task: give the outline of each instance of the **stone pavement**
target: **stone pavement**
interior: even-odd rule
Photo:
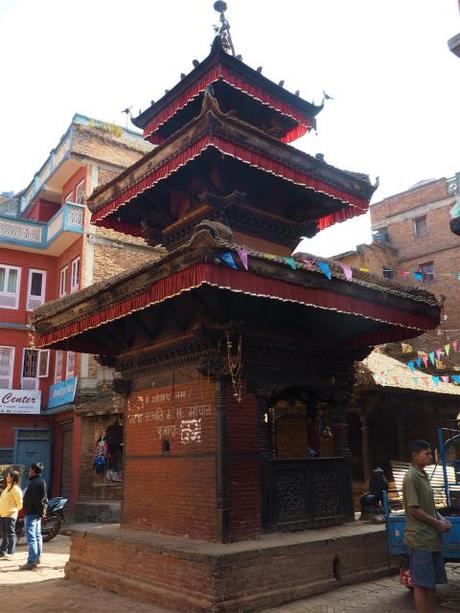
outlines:
[[[264,613],[401,613],[415,612],[411,591],[399,584],[399,577],[387,577],[338,589],[324,594],[270,609]],[[460,612],[460,564],[447,564],[449,582],[448,586],[440,587],[438,591],[440,602],[437,613]]]
[[[45,552],[42,565],[35,571],[19,571],[18,566],[26,561],[26,551],[25,544],[21,543],[12,561],[0,560],[0,613],[63,613],[75,611],[82,613],[97,613],[101,611],[110,611],[110,613],[165,613],[164,609],[126,599],[110,592],[100,590],[64,579],[64,567],[69,555],[70,540],[68,536],[59,535],[55,540],[45,545]],[[400,585],[397,577],[389,577],[343,588],[328,593],[267,610],[264,613],[402,613],[415,612],[410,591]],[[441,604],[438,613],[460,612],[460,564],[448,564],[450,584],[439,590]]]

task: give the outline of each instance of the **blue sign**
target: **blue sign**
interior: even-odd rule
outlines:
[[[77,381],[77,377],[71,377],[63,381],[50,385],[48,405],[48,409],[54,408],[74,401],[76,392]]]

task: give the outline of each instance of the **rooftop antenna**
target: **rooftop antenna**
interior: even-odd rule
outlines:
[[[221,24],[220,28],[217,27],[215,28],[221,40],[223,46],[225,50],[235,56],[235,48],[234,48],[230,32],[230,25],[225,15],[225,11],[227,10],[227,5],[225,1],[221,0],[217,0],[213,6],[216,11],[220,14],[220,20]]]

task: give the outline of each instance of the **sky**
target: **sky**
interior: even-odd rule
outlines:
[[[456,0],[289,0],[265,2],[261,0],[228,0],[227,15],[237,53],[252,67],[263,66],[263,74],[276,82],[284,78],[286,90],[299,90],[303,98],[320,104],[323,90],[332,97],[318,117],[318,132],[301,137],[294,145],[309,153],[323,153],[327,162],[341,168],[368,173],[373,183],[378,175],[380,183],[373,202],[404,190],[423,179],[453,176],[460,168],[460,156],[456,150],[460,141],[460,60],[448,50],[447,40],[460,31],[460,15]],[[75,112],[125,125],[124,108],[132,106],[134,115],[159,98],[178,81],[180,73],[192,70],[192,60],[206,58],[214,35],[212,27],[219,20],[210,0],[4,0],[0,0],[0,191],[17,191],[28,185],[68,127]],[[302,250],[325,256],[341,253],[371,239],[368,214],[324,231],[301,245]]]

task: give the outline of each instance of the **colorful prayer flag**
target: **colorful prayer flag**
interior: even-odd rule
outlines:
[[[245,270],[248,270],[248,253],[247,251],[243,249],[236,250]]]
[[[408,367],[411,372],[414,372],[415,368],[414,365],[414,361],[409,361],[407,364]]]
[[[429,358],[432,364],[435,365],[435,354],[434,352],[430,352],[429,354]]]
[[[324,262],[317,262],[317,264],[323,274],[330,280],[332,279],[332,275],[330,269],[329,264]]]
[[[449,343],[444,346],[444,350],[447,356],[449,356],[450,352],[450,345]]]
[[[449,377],[448,375],[444,375],[442,376],[441,377],[442,381],[446,383],[449,383]]]
[[[434,376],[433,374],[432,379],[432,380],[435,385],[439,385],[440,381],[440,377],[438,376]]]
[[[286,263],[294,270],[298,269],[297,268],[297,262],[291,257],[288,257],[284,258]]]
[[[342,269],[344,275],[347,281],[351,281],[352,279],[353,274],[352,269],[349,265],[342,263],[339,262],[338,264]]]
[[[220,253],[219,259],[224,263],[230,267],[236,270],[238,269],[238,268],[234,260],[233,256],[231,252],[225,252],[221,254]]]

